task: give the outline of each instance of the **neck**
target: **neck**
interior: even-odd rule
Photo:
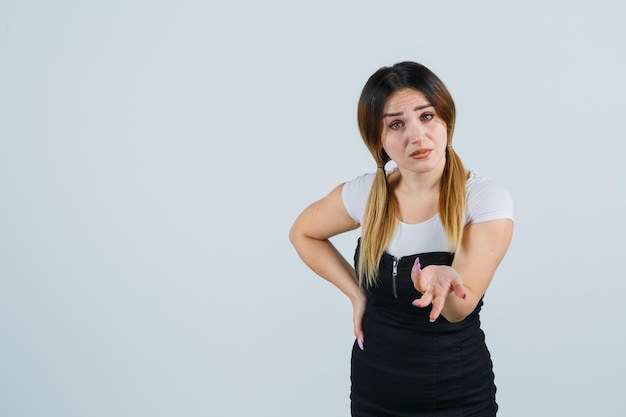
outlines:
[[[444,165],[431,171],[424,173],[418,173],[405,170],[401,168],[398,168],[399,173],[398,188],[412,195],[421,195],[435,191],[438,192],[439,190],[444,168]]]

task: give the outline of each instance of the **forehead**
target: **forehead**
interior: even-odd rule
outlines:
[[[390,95],[385,104],[383,113],[394,113],[400,111],[405,107],[413,107],[422,106],[429,103],[428,99],[418,90],[410,88],[406,88],[397,91]]]

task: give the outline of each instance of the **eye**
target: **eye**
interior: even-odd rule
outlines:
[[[394,129],[398,129],[404,126],[404,122],[400,121],[393,121],[389,126],[389,128]]]
[[[436,116],[432,113],[425,113],[421,116],[421,120],[425,121],[429,121],[431,120]]]

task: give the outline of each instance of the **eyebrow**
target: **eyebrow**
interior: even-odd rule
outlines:
[[[388,117],[394,117],[398,116],[403,115],[403,112],[398,112],[396,113],[386,113],[382,115],[383,118]],[[432,107],[432,103],[431,105],[430,103],[425,105],[415,107],[413,110],[413,111],[417,111],[430,107]]]

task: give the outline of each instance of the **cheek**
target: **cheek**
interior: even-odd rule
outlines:
[[[443,123],[437,125],[434,133],[438,141],[442,141],[447,142],[447,126]]]
[[[397,148],[398,150],[398,141],[393,139],[393,137],[388,136],[382,140],[381,143],[382,148],[388,155],[392,155]]]
[[[446,123],[442,121],[440,125],[440,128],[443,136],[447,139],[447,134],[448,132]]]
[[[381,143],[381,147],[386,150],[389,148],[390,142],[388,135],[383,135],[380,142]]]
[[[384,147],[392,147],[396,146],[402,142],[402,134],[398,131],[389,131],[382,135],[382,137],[381,142]]]

